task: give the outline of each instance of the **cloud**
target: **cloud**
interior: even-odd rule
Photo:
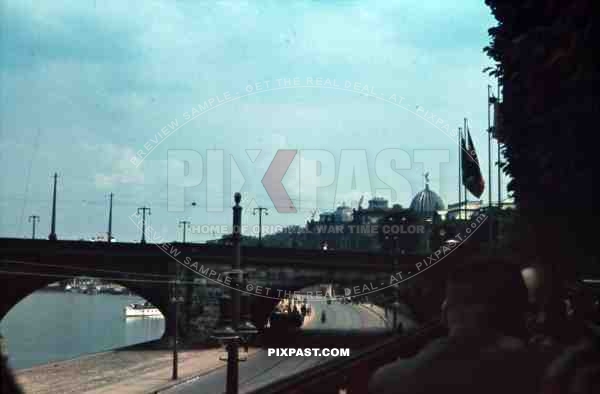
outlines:
[[[27,67],[42,66],[53,61],[97,64],[103,63],[132,62],[135,58],[139,59],[141,54],[132,40],[136,24],[134,20],[127,23],[122,14],[114,14],[104,7],[90,7],[90,2],[68,1],[62,6],[55,2],[6,1],[3,5],[3,21],[0,33],[3,37],[0,41],[0,51],[3,55],[3,59],[0,63],[3,67]]]
[[[0,183],[1,189],[29,193],[32,198],[48,200],[49,174],[58,170],[70,195],[88,199],[110,189],[132,203],[166,199],[166,161],[168,149],[195,149],[202,153],[215,146],[234,156],[246,181],[245,190],[258,206],[270,202],[260,181],[277,149],[323,149],[331,151],[337,162],[341,149],[366,149],[370,157],[387,146],[407,149],[430,147],[454,149],[450,141],[422,119],[390,105],[346,92],[318,89],[290,89],[267,92],[230,103],[204,115],[177,131],[136,170],[128,160],[169,122],[200,102],[228,91],[233,94],[258,81],[298,77],[319,77],[360,82],[374,86],[378,92],[403,96],[412,106],[421,105],[450,123],[460,124],[465,115],[469,116],[474,134],[485,126],[485,85],[489,82],[480,71],[489,62],[480,49],[487,44],[487,28],[494,20],[483,2],[457,5],[442,1],[381,0],[290,3],[254,1],[155,1],[5,0],[2,6],[3,22],[0,29],[0,147],[2,164],[11,169]],[[315,188],[320,178],[298,172],[309,164],[297,156],[283,181],[292,198],[300,198],[300,181]],[[340,200],[356,200],[359,192],[350,192],[335,198],[335,185],[321,190],[318,198],[327,209]],[[230,210],[223,213],[196,213],[198,220],[230,223]],[[452,168],[441,175],[450,194],[455,189],[456,171]],[[246,157],[246,148],[263,150],[254,164]],[[188,194],[200,203],[205,183]],[[153,220],[172,220],[168,213],[157,212]],[[42,130],[37,153],[33,147],[37,130]],[[22,206],[2,207],[3,212],[22,210]],[[133,229],[121,238],[132,239],[138,236]],[[75,230],[80,209],[73,208]],[[24,185],[28,169],[32,168],[28,186]],[[288,215],[280,220],[298,220],[299,216]],[[226,155],[225,174],[231,173]],[[13,232],[7,224],[0,229]]]
[[[145,183],[143,168],[137,168],[131,164],[130,159],[134,154],[133,150],[129,147],[125,147],[113,144],[103,145],[96,145],[84,144],[84,150],[95,152],[97,156],[104,160],[112,163],[112,169],[111,173],[97,173],[95,177],[96,181],[96,188],[103,190],[108,190],[116,187],[120,185],[144,185]]]

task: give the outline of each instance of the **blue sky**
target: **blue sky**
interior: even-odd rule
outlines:
[[[430,171],[431,185],[448,204],[457,199],[456,129],[467,116],[485,175],[487,171],[487,83],[496,84],[481,71],[491,63],[481,50],[488,42],[487,29],[496,23],[483,1],[462,1],[460,8],[447,1],[371,1],[237,2],[157,1],[7,0],[0,7],[0,162],[4,171],[0,183],[0,236],[30,236],[29,214],[41,216],[38,235],[45,238],[50,230],[51,173],[59,172],[57,232],[61,239],[87,238],[107,230],[108,193],[114,192],[113,232],[120,241],[138,240],[140,231],[130,219],[138,206],[151,206],[150,226],[167,241],[182,238],[177,223],[184,218],[195,224],[231,224],[232,193],[243,192],[244,222],[253,226],[259,219],[250,213],[258,205],[271,209],[263,223],[276,225],[302,223],[314,209],[329,210],[341,202],[355,205],[360,195],[387,195],[381,189],[394,189],[390,199],[405,206],[423,186],[423,171]],[[299,150],[282,183],[299,209],[297,214],[277,213],[260,181],[279,148]],[[184,123],[184,113],[211,98],[222,97],[227,92],[236,98],[200,115],[168,136],[138,167],[131,161],[170,122]],[[183,210],[169,209],[169,178],[185,169],[191,182],[179,196]],[[376,98],[350,90],[307,86],[307,78],[367,85]],[[267,90],[243,97],[248,85],[270,81],[271,88],[284,78],[298,78],[302,86]],[[169,175],[168,151],[176,158],[183,157],[182,150],[195,150],[202,159],[185,164],[179,159],[172,161]],[[223,162],[208,156],[207,149],[221,151]],[[187,237],[198,241],[213,237],[209,234],[192,234]],[[403,97],[402,106],[392,104],[390,96]],[[314,159],[324,160],[318,173]]]

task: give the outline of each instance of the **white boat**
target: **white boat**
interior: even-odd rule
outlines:
[[[159,309],[147,302],[143,304],[135,303],[129,305],[124,308],[124,313],[125,317],[163,317],[163,316]]]
[[[116,285],[107,285],[105,288],[105,292],[109,293],[110,294],[120,295],[125,293],[125,289],[123,287]]]
[[[65,287],[65,292],[70,292],[75,293],[80,291],[79,285],[76,281],[72,281],[74,282],[68,283]]]

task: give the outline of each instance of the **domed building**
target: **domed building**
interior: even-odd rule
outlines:
[[[423,218],[434,218],[438,215],[440,211],[444,211],[446,208],[444,203],[440,196],[429,188],[429,184],[426,182],[425,189],[416,194],[411,203],[410,208],[414,213]]]

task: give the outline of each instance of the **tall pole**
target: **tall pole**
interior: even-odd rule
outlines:
[[[179,277],[178,272],[179,264],[175,264],[175,274],[176,280],[172,282],[172,297],[171,299],[174,311],[174,320],[173,325],[174,329],[173,342],[172,373],[172,380],[178,380],[178,326],[179,304],[182,300],[179,293]]]
[[[186,233],[187,225],[190,224],[190,221],[183,220],[179,222],[179,223],[183,225],[183,242],[185,245],[186,241]]]
[[[464,205],[463,203],[464,209],[464,215],[466,221],[468,218],[467,204],[468,200],[468,196],[466,187],[465,185],[464,196]],[[465,136],[465,140],[467,141],[468,128],[467,119],[468,118],[464,118],[464,125],[463,132]],[[469,148],[471,147],[467,147],[467,151]],[[472,153],[468,152],[470,156],[470,154]]]
[[[175,381],[178,377],[178,324],[179,300],[176,300],[175,303],[174,326],[174,332],[173,355],[173,375],[172,377]]]
[[[141,243],[144,244],[146,243],[145,236],[145,231],[146,215],[146,211],[148,211],[148,215],[151,215],[151,211],[149,207],[144,207],[146,206],[138,208],[137,212],[139,216],[140,210],[142,211],[142,232]]]
[[[490,108],[492,103],[491,85],[488,85],[488,112],[487,110],[488,118],[488,156],[489,160],[488,171],[488,182],[489,186],[488,191],[488,205],[491,209],[492,203],[492,190],[491,186],[492,178],[492,158],[491,147],[492,143],[491,122],[491,112]]]
[[[40,218],[38,215],[30,215],[29,217],[29,221],[32,222],[32,239],[35,239],[36,231],[36,222],[39,222]]]
[[[392,275],[396,275],[398,271],[398,262],[397,258],[398,250],[398,240],[397,236],[394,236],[393,253],[393,271]],[[397,312],[396,302],[398,301],[397,297],[398,297],[397,289],[394,285],[393,294],[394,294],[393,311],[393,329],[395,333],[397,325],[397,316],[398,310]]]
[[[56,201],[57,185],[57,181],[58,175],[56,172],[54,175],[53,200],[51,219],[51,231],[49,235],[49,240],[53,241],[57,240],[56,231],[55,233],[56,211]]]
[[[497,143],[498,153],[497,151],[498,167],[497,181],[498,185],[498,205],[500,209],[502,206],[502,192],[501,181],[502,183],[501,174],[501,143],[497,138]],[[497,128],[498,126],[496,121],[498,118],[496,112],[498,109],[498,104],[494,108],[494,128],[496,133],[498,132]],[[497,91],[497,96],[496,100],[500,100],[500,85],[498,82]]]
[[[236,284],[242,283],[240,268],[241,264],[240,248],[241,228],[241,217],[242,207],[240,206],[241,198],[241,193],[235,193],[235,205],[233,208],[233,233],[234,259],[232,267],[235,276]],[[239,343],[235,338],[228,345],[227,372],[226,394],[238,394],[238,353]],[[240,314],[240,293],[236,290],[232,289],[232,324],[235,330],[239,328]]]
[[[458,212],[457,216],[459,220],[462,215],[462,187],[463,189],[462,180],[463,176],[462,174],[463,170],[462,165],[462,157],[463,153],[462,148],[462,127],[459,127],[458,130],[458,207],[457,205]]]
[[[259,246],[262,246],[262,219],[263,211],[265,215],[268,215],[268,209],[263,207],[257,207],[259,208],[254,208],[253,214],[256,215],[257,210],[258,211],[259,221]]]
[[[488,84],[488,102],[487,106],[488,108],[487,112],[488,116],[488,178],[488,215],[489,213],[488,224],[489,232],[488,237],[489,247],[490,253],[492,248],[493,228],[492,200],[492,161],[491,144],[492,140],[491,119],[490,108],[492,101],[491,85]]]
[[[112,236],[112,215],[113,197],[113,193],[111,192],[110,194],[109,211],[108,229],[107,236],[107,241],[110,245],[111,242]]]

